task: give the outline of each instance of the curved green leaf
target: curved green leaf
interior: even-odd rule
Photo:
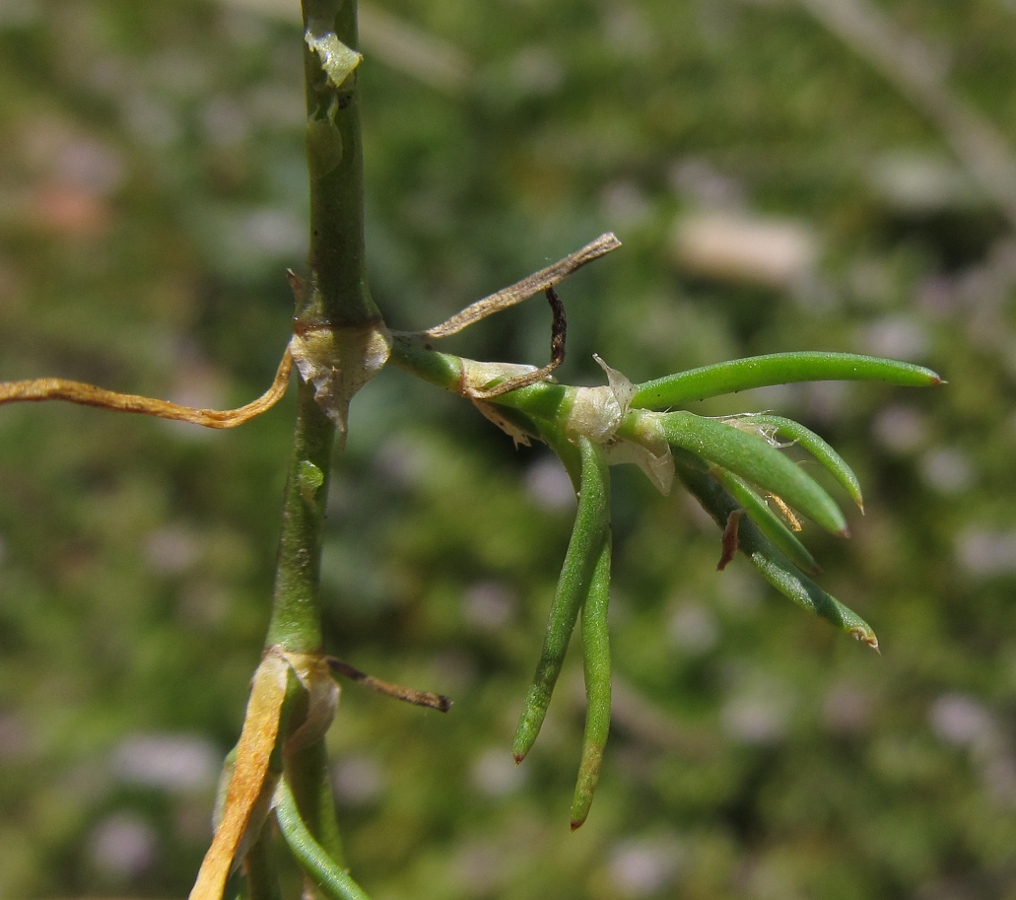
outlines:
[[[575,523],[548,618],[547,630],[541,656],[528,692],[513,743],[513,753],[517,762],[521,761],[531,748],[542,726],[554,687],[558,678],[579,611],[589,593],[595,566],[609,534],[610,511],[609,472],[602,448],[585,437],[579,437],[578,442],[581,459],[580,485]]]
[[[850,467],[830,444],[821,437],[796,421],[784,417],[767,414],[742,416],[737,423],[731,422],[736,427],[750,426],[770,429],[776,435],[793,441],[812,454],[815,458],[847,492],[859,508],[863,510],[863,500],[859,481]]]
[[[609,532],[597,561],[588,595],[582,609],[582,634],[587,707],[581,761],[571,811],[571,827],[573,831],[581,826],[587,818],[598,781],[610,725],[611,701],[611,666],[608,624],[608,605],[610,581],[611,545]]]
[[[763,386],[806,381],[839,380],[856,380],[875,381],[904,386],[932,386],[942,383],[943,379],[930,369],[903,362],[854,354],[819,352],[792,352],[745,358],[690,370],[640,384],[631,404],[631,408],[665,409],[687,402]]]
[[[291,790],[284,777],[279,783],[275,796],[276,802],[276,817],[283,837],[300,866],[317,887],[331,900],[370,900],[369,896],[351,877],[332,860],[310,832],[301,817]]]
[[[808,550],[780,518],[746,481],[733,473],[723,469],[715,469],[712,473],[747,512],[766,536],[799,568],[814,574],[820,571],[819,566]]]
[[[747,555],[769,583],[786,596],[804,608],[824,618],[840,629],[873,649],[878,650],[877,638],[869,625],[859,616],[826,592],[812,580],[798,570],[765,536],[753,520],[742,518],[739,526],[738,537],[739,549]],[[705,509],[722,528],[732,512],[740,508],[738,502],[710,475],[699,470],[695,465],[677,455],[675,462],[677,475]]]
[[[677,411],[659,416],[661,429],[668,442],[733,472],[766,491],[771,492],[830,532],[845,536],[848,532],[842,512],[825,490],[801,468],[757,434],[745,432],[729,424],[683,411]]]

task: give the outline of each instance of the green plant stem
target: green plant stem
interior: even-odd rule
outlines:
[[[284,838],[300,865],[323,895],[331,900],[369,900],[366,894],[344,870],[337,868],[301,819],[299,809],[285,778],[280,784],[277,793],[276,817]]]
[[[335,428],[315,400],[313,387],[299,379],[298,390],[298,411],[293,451],[284,497],[282,524],[271,618],[265,646],[279,646],[291,653],[318,653],[322,646],[319,582],[322,533]]]
[[[297,800],[302,820],[315,836],[317,841],[336,865],[344,868],[345,862],[341,839],[335,814],[334,800],[328,775],[328,757],[324,739],[317,741],[289,756],[286,776]]]
[[[433,350],[428,341],[416,335],[396,332],[393,336],[390,361],[402,369],[445,390],[458,393],[463,369],[461,357]]]
[[[461,394],[464,365],[474,362],[461,357],[434,350],[426,339],[418,335],[406,333],[394,333],[390,361],[403,370],[450,392]],[[553,422],[563,419],[571,408],[576,389],[571,386],[548,382],[540,382],[492,398],[489,402],[499,406],[519,410],[527,415]]]
[[[320,326],[357,328],[380,319],[367,288],[365,270],[362,145],[356,70],[339,85],[331,83],[318,52],[305,43],[304,52],[308,122],[307,145],[311,203],[310,286],[297,301],[296,329]],[[335,429],[314,398],[314,390],[300,378],[298,389],[298,414],[285,497],[273,607],[267,642],[290,652],[313,653],[322,649],[318,579],[322,528]],[[357,41],[355,0],[303,0],[305,33],[316,35],[331,33],[347,47],[355,48]]]
[[[336,84],[324,66],[320,52],[305,42],[304,53],[308,121],[307,154],[310,179],[311,220],[309,285],[298,292],[294,329],[359,329],[381,320],[367,288],[365,269],[362,144],[356,70]],[[298,376],[298,406],[293,448],[285,493],[273,604],[266,645],[277,646],[290,653],[315,654],[323,652],[319,579],[323,526],[336,427],[315,398],[315,388]],[[342,852],[326,769],[326,751],[321,739],[287,758],[286,772],[293,785],[293,802],[306,821],[310,835],[320,852],[337,864]],[[356,0],[303,0],[305,34],[317,40],[332,40],[354,49],[357,43]],[[336,358],[330,362],[334,369],[355,363]]]
[[[309,257],[312,289],[307,298],[308,309],[297,311],[298,318],[341,326],[358,326],[381,319],[367,287],[365,255],[362,139],[357,71],[353,71],[339,86],[332,82],[318,53],[305,43],[304,56],[307,114],[307,153],[310,181],[311,233]],[[345,47],[354,49],[358,46],[356,0],[302,0],[305,33],[318,35],[332,31]]]

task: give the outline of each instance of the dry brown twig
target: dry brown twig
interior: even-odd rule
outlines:
[[[288,385],[293,359],[287,346],[270,389],[256,400],[239,408],[228,410],[213,410],[183,406],[167,401],[131,394],[119,393],[81,382],[57,378],[46,378],[0,383],[0,404],[16,402],[36,402],[60,400],[109,410],[147,415],[220,429],[232,428],[242,424],[270,409],[284,394]]]
[[[397,700],[446,712],[451,708],[452,702],[447,696],[428,691],[423,691],[384,681],[367,674],[338,658],[329,656],[325,659],[332,673],[340,674],[372,690]]]
[[[489,400],[501,395],[536,383],[545,379],[564,361],[565,353],[567,325],[564,307],[553,287],[548,287],[545,292],[553,313],[551,345],[551,359],[548,364],[538,369],[510,377],[486,390],[471,389],[469,393],[471,400]]]
[[[583,266],[620,247],[621,243],[613,233],[605,233],[577,251],[514,284],[471,304],[439,325],[413,336],[427,340],[439,339],[453,335],[494,314],[523,302],[541,291],[545,292],[553,313],[551,345],[551,360],[546,366],[509,377],[487,389],[469,389],[468,396],[473,400],[488,400],[546,379],[564,360],[567,329],[565,311],[554,287]]]
[[[518,304],[540,292],[554,287],[583,266],[620,247],[621,243],[613,233],[605,233],[579,250],[510,286],[471,304],[439,325],[419,333],[420,338],[439,339],[459,333],[467,327],[493,314]]]

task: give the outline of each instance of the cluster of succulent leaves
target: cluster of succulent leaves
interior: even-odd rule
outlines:
[[[663,494],[669,494],[676,476],[723,530],[722,570],[740,549],[778,591],[874,649],[879,645],[871,626],[811,580],[821,570],[797,536],[801,514],[834,535],[848,536],[847,524],[838,504],[806,470],[781,453],[780,438],[797,444],[809,452],[862,510],[859,480],[844,459],[818,435],[794,420],[768,414],[734,415],[717,420],[680,409],[682,405],[725,394],[778,384],[832,380],[875,381],[904,386],[930,386],[942,383],[937,373],[914,364],[852,354],[793,352],[741,359],[681,372],[636,385],[597,358],[609,381],[602,387],[575,387],[542,381],[474,402],[518,442],[528,444],[531,436],[549,445],[567,470],[578,497],[574,526],[550,611],[543,648],[512,744],[515,761],[521,763],[533,746],[543,724],[577,620],[581,617],[587,712],[582,754],[571,812],[572,831],[586,822],[599,776],[610,724],[611,690],[608,608],[611,568],[611,463],[636,463]],[[509,375],[492,375],[498,367],[440,354],[419,340],[396,338],[394,358],[404,367],[467,396],[473,391],[493,392]]]
[[[883,157],[902,151],[947,179],[958,172],[941,140],[897,92],[793,5],[736,3],[510,4],[495,29],[476,3],[384,4],[418,29],[454,42],[476,65],[465,94],[448,94],[373,56],[365,65],[372,289],[393,320],[418,328],[611,226],[625,239],[625,254],[575,277],[567,381],[602,381],[593,350],[633,378],[796,346],[918,358],[949,374],[948,393],[805,387],[696,404],[693,411],[722,418],[742,409],[777,409],[829,437],[866,484],[866,515],[851,521],[852,545],[811,536],[829,588],[876,623],[886,652],[880,661],[764,598],[761,579],[716,570],[716,528],[623,467],[613,470],[615,728],[592,819],[572,836],[564,826],[584,708],[567,667],[536,751],[516,770],[507,751],[573,517],[545,488],[544,450],[515,451],[464,404],[386,371],[356,399],[344,466],[333,482],[325,557],[328,647],[372,672],[455,695],[453,715],[429,716],[347,689],[331,741],[348,857],[362,880],[386,897],[672,896],[889,898],[918,892],[997,898],[1011,882],[1016,816],[1007,779],[1016,688],[1012,559],[1011,290],[1000,221],[984,198],[935,195],[923,210],[903,206],[871,176]],[[165,735],[223,753],[232,745],[264,627],[292,405],[217,440],[79,409],[9,411],[0,422],[2,577],[0,883],[10,896],[185,894],[208,840],[213,784],[146,782],[118,762],[139,736]],[[4,194],[3,378],[55,373],[158,395],[210,385],[242,403],[270,380],[293,307],[281,271],[302,255],[305,194],[298,26],[199,1],[157,6],[93,1],[62,5],[59,20],[34,3],[3,11],[4,172],[40,191]],[[709,193],[754,212],[798,216],[820,234],[826,251],[816,280],[789,291],[720,281],[667,266],[670,227]],[[900,23],[947,47],[957,90],[1012,134],[1012,5],[989,0],[945,6],[898,0],[880,5]],[[466,355],[532,360],[546,354],[544,313],[534,304],[463,336]],[[99,180],[99,216],[49,222],[53,181],[84,160]],[[157,853],[118,869],[102,854],[105,836],[126,831],[154,843]],[[939,460],[967,461],[967,480],[940,478]],[[967,727],[947,726],[947,711],[965,712]]]

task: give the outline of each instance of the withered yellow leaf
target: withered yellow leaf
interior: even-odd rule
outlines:
[[[279,731],[282,708],[286,695],[289,664],[281,654],[270,651],[261,662],[253,676],[249,701],[237,749],[235,768],[227,792],[222,816],[211,845],[205,856],[189,900],[221,900],[234,857],[267,786],[270,793],[275,784],[268,785],[270,761]]]

